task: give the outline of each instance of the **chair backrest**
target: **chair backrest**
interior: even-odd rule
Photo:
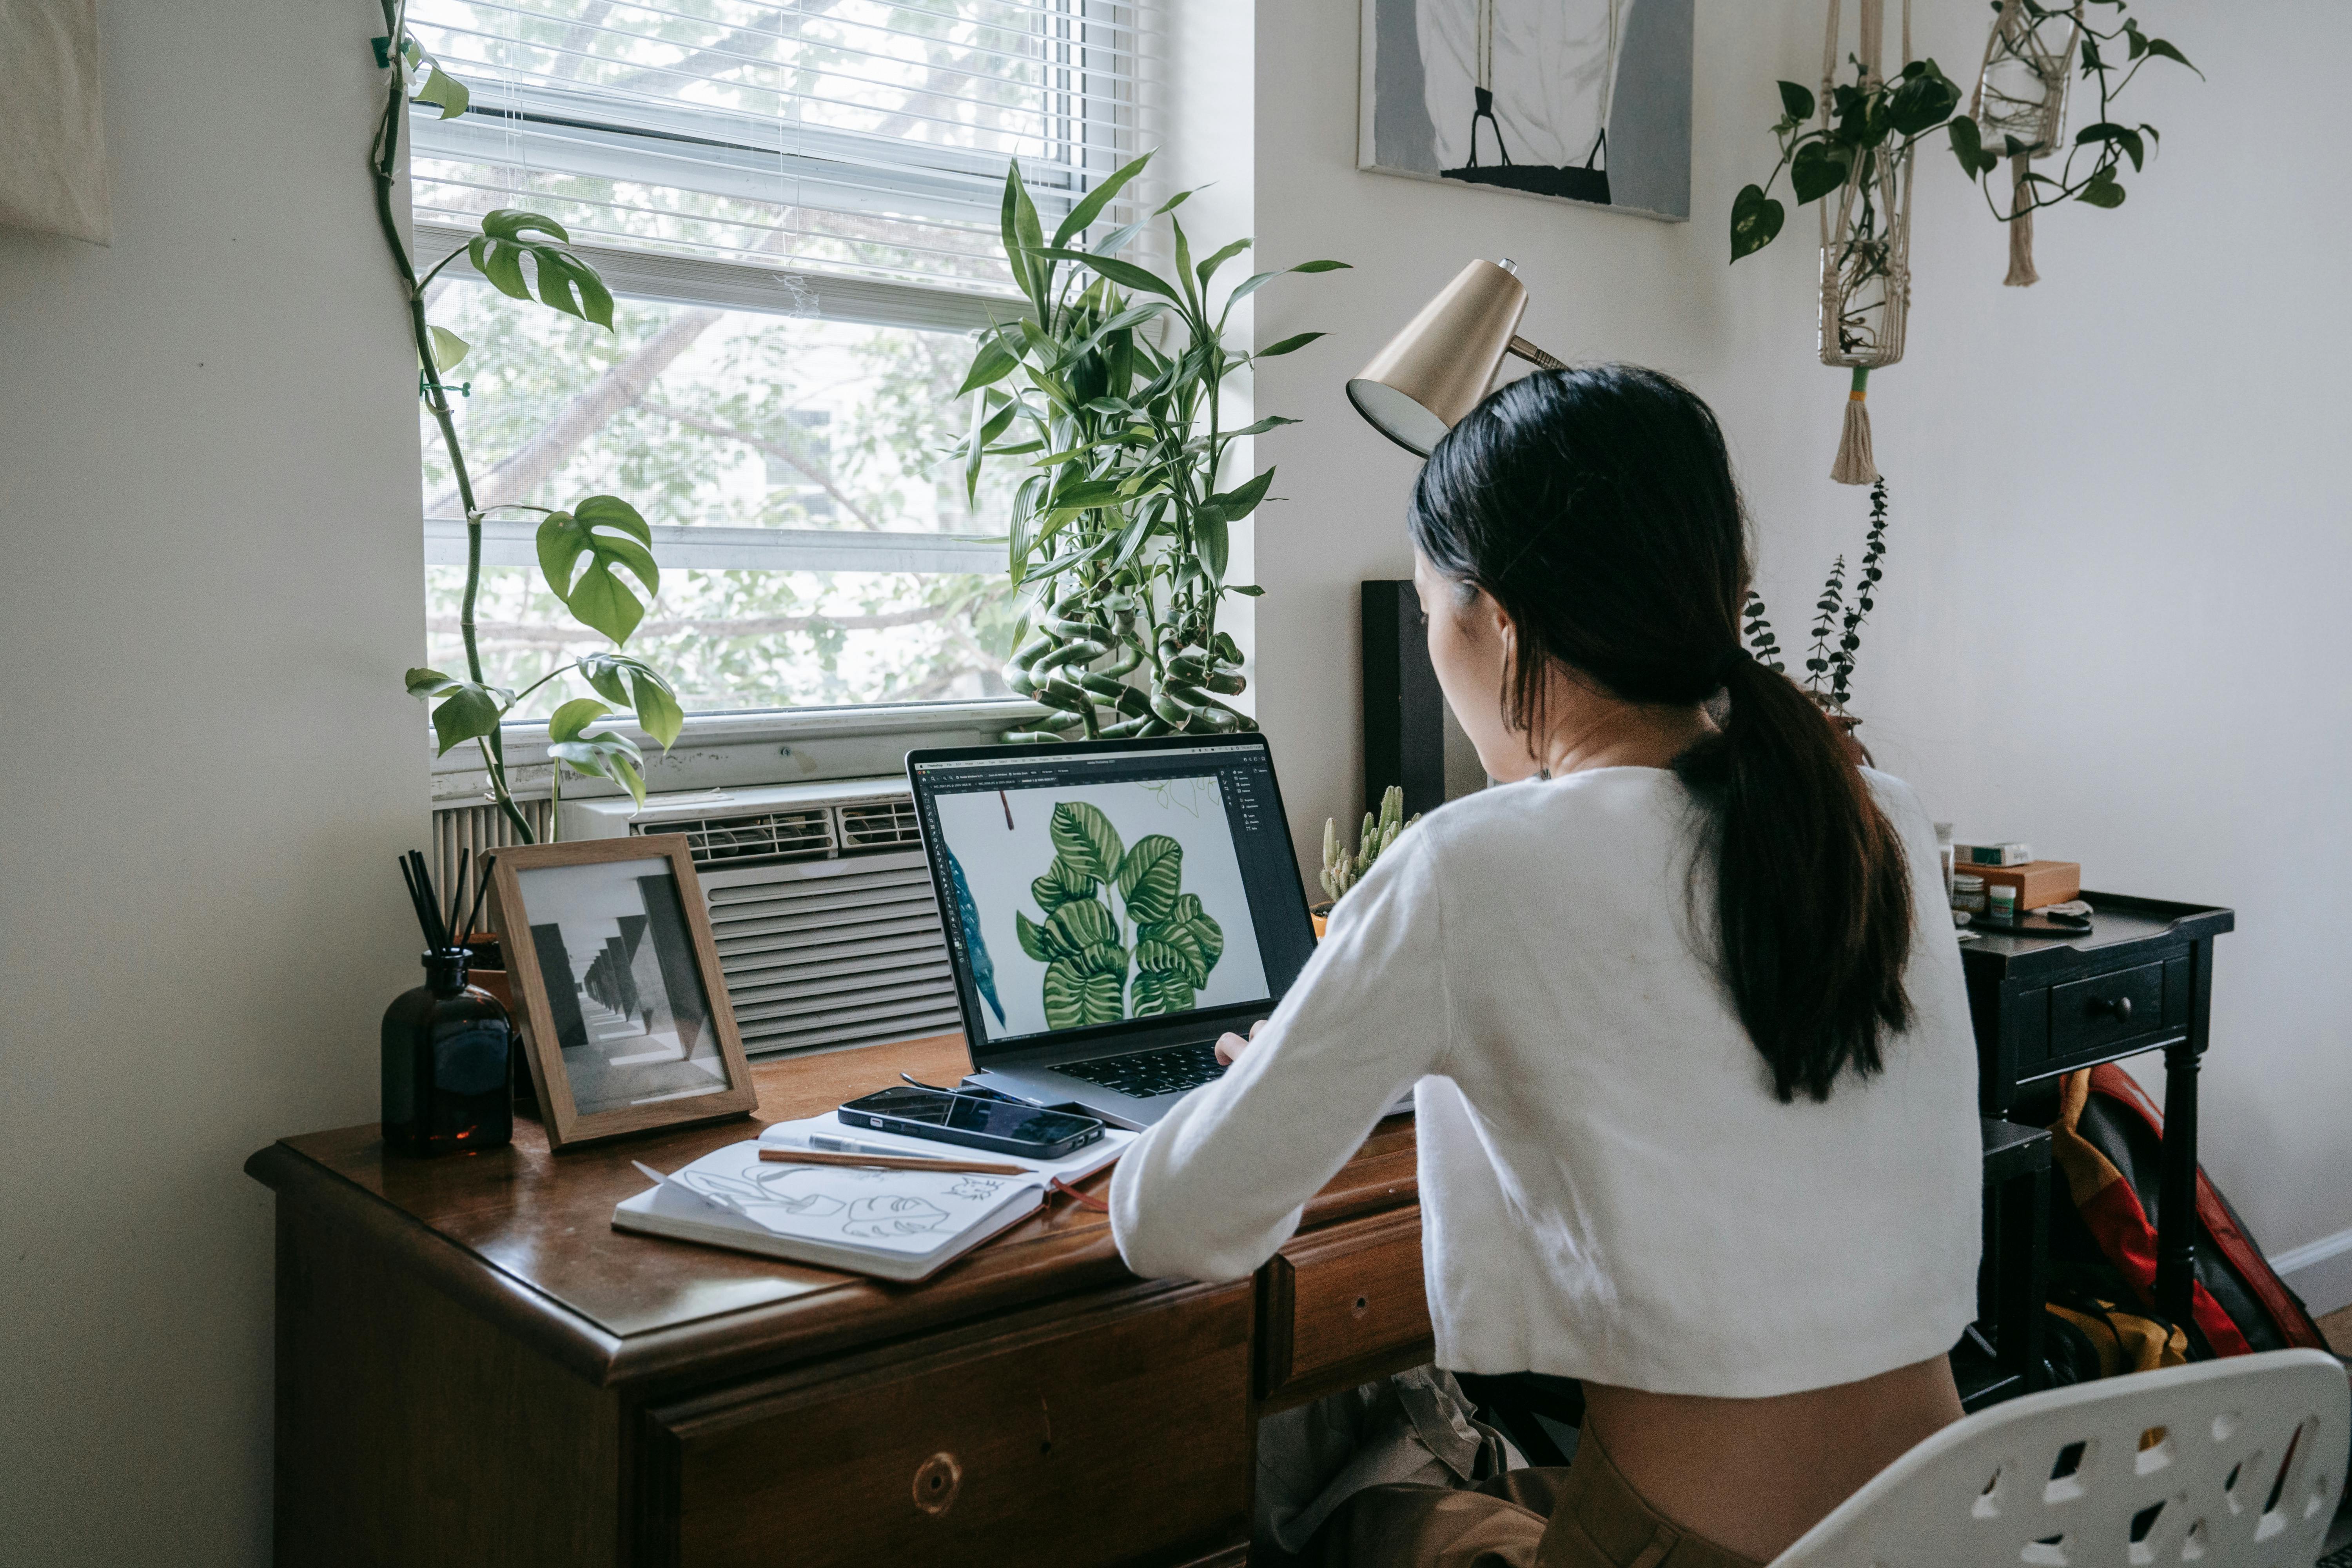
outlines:
[[[2312,1568],[2344,1484],[2352,1397],[2344,1365],[2322,1351],[2286,1350],[2116,1377],[2018,1398],[1962,1419],[1913,1447],[1773,1561],[1773,1568],[2102,1568],[2195,1563],[2204,1568]]]

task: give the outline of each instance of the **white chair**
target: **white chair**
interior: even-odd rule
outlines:
[[[1964,1418],[1913,1447],[1773,1561],[1772,1568],[2149,1568],[2200,1563],[2209,1568],[2312,1568],[2344,1484],[2352,1401],[2343,1364],[2321,1351],[2286,1350],[2113,1378],[2021,1397]]]

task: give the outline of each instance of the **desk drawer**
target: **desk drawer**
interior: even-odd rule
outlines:
[[[1425,1361],[1432,1351],[1432,1327],[1425,1296],[1418,1205],[1310,1232],[1289,1245],[1265,1267],[1260,1292],[1259,1397],[1272,1403],[1292,1403]]]
[[[741,1564],[999,1564],[1045,1560],[1067,1568],[1132,1562],[1179,1544],[1178,1562],[1247,1541],[1253,1459],[1247,1405],[1251,1293],[1246,1285],[1192,1288],[1092,1311],[1064,1310],[1027,1330],[926,1352],[921,1343],[813,1373],[648,1413],[647,1559],[693,1568]]]
[[[2165,1031],[2164,963],[2154,963],[2050,988],[2049,1058],[2054,1064],[2080,1055],[2100,1052],[2140,1037],[2158,1037]]]

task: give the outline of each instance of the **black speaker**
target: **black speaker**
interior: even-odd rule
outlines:
[[[1436,809],[1445,799],[1444,699],[1427,653],[1426,623],[1412,580],[1361,582],[1362,677],[1365,810],[1375,810],[1389,785],[1402,785],[1405,816]]]

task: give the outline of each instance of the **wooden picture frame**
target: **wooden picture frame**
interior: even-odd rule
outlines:
[[[491,918],[506,961],[530,1071],[551,1150],[643,1131],[743,1115],[758,1099],[727,993],[703,895],[685,835],[658,835],[503,847],[496,853]],[[629,869],[658,862],[660,872]],[[596,955],[583,963],[573,947]]]

